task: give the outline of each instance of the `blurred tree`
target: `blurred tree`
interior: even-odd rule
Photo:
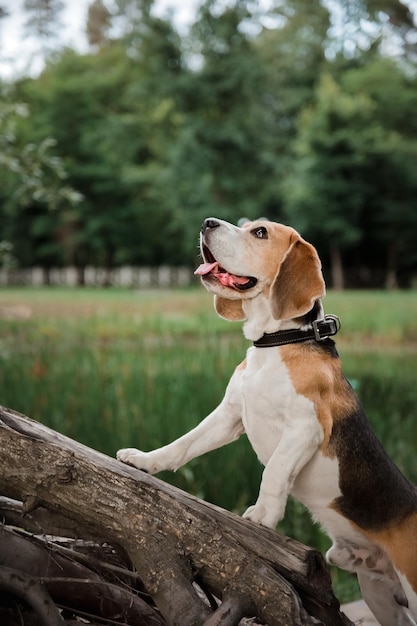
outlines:
[[[359,69],[346,71],[341,77],[341,85],[355,98],[366,92],[374,103],[371,125],[375,128],[379,126],[379,140],[375,139],[375,144],[363,168],[366,182],[367,201],[365,221],[362,225],[364,236],[364,247],[375,255],[378,243],[383,245],[386,271],[385,284],[392,287],[399,285],[398,270],[415,267],[417,260],[415,249],[415,240],[417,236],[417,213],[415,209],[415,198],[417,194],[417,178],[415,174],[415,165],[417,161],[417,120],[414,113],[417,109],[417,76],[392,60],[381,57],[377,57]],[[368,256],[367,265],[372,264]]]
[[[99,47],[105,45],[109,40],[109,32],[112,20],[112,14],[102,1],[103,0],[94,0],[89,6],[86,28],[88,43],[92,46],[97,46]]]
[[[329,75],[324,75],[317,88],[315,104],[305,109],[300,118],[299,135],[295,142],[295,155],[292,174],[288,178],[285,185],[287,214],[294,226],[320,244],[328,242],[331,260],[333,286],[338,289],[344,288],[344,280],[341,252],[343,248],[358,242],[361,236],[359,217],[362,206],[362,193],[364,182],[362,163],[364,146],[370,139],[364,135],[372,117],[373,104],[365,94],[355,99],[343,92]]]
[[[203,3],[197,21],[190,36],[193,40],[191,45],[199,52],[200,69],[184,72],[176,85],[176,97],[181,115],[178,121],[176,141],[171,144],[167,153],[163,174],[164,186],[171,190],[164,202],[172,216],[172,227],[178,230],[186,243],[187,256],[191,256],[196,247],[196,234],[204,217],[213,213],[236,222],[243,215],[254,217],[265,211],[263,191],[268,192],[260,184],[273,170],[265,155],[266,127],[259,101],[264,88],[264,72],[250,38],[242,30],[242,23],[250,16],[245,2],[237,2],[235,7],[214,11],[214,1]]]
[[[0,4],[0,43],[1,45],[2,35],[3,20],[9,16],[9,12],[5,5],[4,4]]]
[[[36,143],[24,141],[19,129],[19,124],[28,119],[28,109],[26,105],[7,101],[8,97],[4,94],[4,102],[0,104],[0,228],[3,239],[13,242],[14,253],[24,265],[25,261],[33,262],[34,257],[27,253],[29,249],[41,243],[39,237],[42,223],[55,223],[57,219],[56,214],[71,206],[75,206],[80,199],[80,195],[66,182],[67,175],[62,162],[56,155],[56,141],[48,137],[41,139]],[[48,236],[52,233],[48,232],[47,247],[54,247],[57,253],[56,243]],[[38,255],[42,257],[42,250],[38,250]]]
[[[417,220],[413,206],[413,198],[417,190],[417,182],[412,173],[417,153],[415,133],[410,134],[411,121],[405,133],[401,125],[415,107],[415,81],[407,78],[392,62],[382,60],[355,70],[351,70],[341,77],[342,86],[329,75],[323,75],[317,89],[315,103],[301,114],[299,135],[295,143],[295,155],[292,172],[285,185],[287,213],[295,226],[319,243],[328,247],[331,261],[333,287],[344,288],[344,278],[342,256],[343,250],[360,249],[359,244],[363,242],[362,250],[367,250],[367,262],[372,266],[377,258],[376,270],[382,267],[377,242],[385,245],[385,259],[386,285],[397,285],[398,254],[406,250],[410,251],[410,243],[417,235]]]
[[[73,209],[65,227],[59,226],[62,247],[67,256],[66,261],[81,267],[93,262],[107,266],[115,262],[114,255],[117,248],[124,250],[123,241],[130,226],[123,219],[126,203],[126,194],[120,182],[121,162],[116,162],[114,149],[111,144],[117,132],[120,106],[114,99],[114,93],[121,94],[129,81],[132,65],[127,60],[122,48],[116,45],[104,49],[97,55],[83,56],[69,50],[65,51],[53,61],[49,62],[47,68],[39,79],[22,81],[19,86],[19,95],[32,103],[32,124],[24,130],[35,139],[40,135],[51,134],[56,137],[61,155],[65,155],[66,168],[74,185],[83,194],[83,201]]]
[[[294,117],[310,96],[319,65],[324,59],[322,36],[328,28],[328,11],[307,2],[291,1],[279,12],[274,6],[269,14],[261,11],[258,6],[244,0],[239,0],[226,7],[213,0],[208,0],[201,5],[197,19],[185,44],[190,71],[183,73],[181,81],[177,83],[182,120],[177,139],[167,154],[168,159],[164,173],[165,186],[171,189],[169,202],[174,222],[187,243],[188,254],[195,250],[196,232],[202,219],[208,215],[215,214],[235,222],[242,216],[254,218],[262,215],[278,219],[282,216],[280,184],[285,172],[289,144],[295,134]],[[309,14],[309,28],[301,29],[303,11]],[[263,23],[275,25],[270,31]]]
[[[349,58],[359,57],[375,46],[382,55],[393,56],[402,56],[416,59],[417,46],[415,17],[406,2],[398,0],[334,0],[338,11],[333,11],[332,20],[333,28],[330,49],[331,54],[337,51]]]
[[[33,137],[46,132],[55,135],[73,184],[82,192],[84,199],[74,210],[65,228],[60,228],[62,245],[67,252],[67,261],[83,267],[92,262],[108,268],[121,263],[159,264],[167,257],[166,247],[175,251],[177,247],[170,238],[159,237],[167,223],[164,208],[155,205],[155,195],[159,185],[158,174],[160,167],[159,163],[170,135],[170,112],[172,108],[167,90],[170,75],[179,70],[178,54],[165,36],[155,37],[146,29],[142,49],[135,50],[130,44],[128,54],[124,42],[112,42],[95,54],[83,56],[68,50],[49,62],[40,79],[21,81],[18,93],[32,103],[32,125],[26,130]],[[164,34],[168,31],[158,20],[154,20],[154,33],[161,29]],[[148,69],[146,48],[151,46],[152,68]],[[161,72],[156,76],[155,69],[159,58]]]
[[[23,7],[28,16],[26,23],[26,29],[28,33],[41,41],[44,51],[50,47],[51,42],[58,37],[58,31],[61,24],[60,20],[61,14],[66,4],[61,0],[24,0]]]
[[[264,27],[254,43],[259,52],[261,66],[266,73],[266,78],[261,104],[264,111],[268,111],[268,119],[266,129],[271,151],[269,158],[273,159],[276,174],[270,182],[275,200],[275,216],[283,217],[282,201],[283,195],[282,185],[288,176],[289,159],[297,132],[297,122],[300,112],[313,101],[316,82],[322,71],[328,64],[325,54],[326,39],[330,23],[329,10],[319,2],[312,3],[307,0],[292,0],[284,3],[280,3],[275,11],[275,21],[270,28]]]
[[[151,15],[151,10],[155,0],[114,0],[118,25],[122,38],[129,43],[136,42],[141,43],[144,33],[147,29]]]
[[[182,122],[182,116],[179,95],[180,86],[185,69],[182,62],[181,41],[170,22],[154,16],[151,11],[152,3],[145,0],[121,0],[116,4],[131,18],[122,30],[124,34],[121,41],[128,59],[134,69],[132,79],[120,98],[120,104],[126,112],[123,122],[124,144],[119,147],[125,154],[120,154],[121,172],[121,181],[129,196],[129,203],[134,219],[131,236],[136,238],[129,252],[129,261],[137,264],[184,263],[181,247],[182,242],[176,231],[169,201],[172,190],[166,186],[163,176],[168,152],[177,139],[177,131]]]
[[[355,0],[356,3],[363,6],[373,20],[381,19],[381,13],[387,15],[391,24],[396,27],[414,28],[413,15],[406,2],[399,0]],[[344,1],[344,5],[351,4],[344,0]]]

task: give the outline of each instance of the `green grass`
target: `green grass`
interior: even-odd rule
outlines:
[[[235,365],[243,358],[248,342],[242,337],[241,324],[224,322],[214,314],[211,296],[201,289],[154,291],[55,289],[0,289],[0,403],[20,411],[75,439],[111,455],[120,447],[136,446],[146,450],[165,444],[194,426],[218,404]],[[417,395],[417,292],[345,292],[329,294],[325,301],[326,312],[338,314],[342,320],[342,330],[338,338],[338,348],[343,360],[345,372],[355,386],[378,435],[398,465],[416,483],[417,465],[414,461],[417,428],[414,417]],[[198,496],[241,514],[256,499],[262,470],[246,439],[242,437],[238,442],[194,460],[176,473],[164,473],[161,477]],[[328,540],[311,521],[300,505],[290,501],[280,530],[324,551],[329,545]],[[352,599],[357,593],[356,583],[350,575],[333,570],[335,589],[340,600]]]

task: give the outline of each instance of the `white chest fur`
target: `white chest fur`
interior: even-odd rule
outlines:
[[[269,348],[261,349],[253,347],[248,350],[247,357],[247,365],[242,374],[240,385],[240,390],[243,404],[242,411],[242,421],[248,437],[260,461],[266,465],[282,440],[285,433],[285,439],[290,435],[292,445],[296,445],[298,439],[301,446],[308,432],[308,439],[314,439],[318,445],[323,435],[321,427],[317,419],[313,403],[307,398],[296,393],[287,368],[280,356],[279,348]]]
[[[280,510],[282,515],[287,495],[291,493],[309,509],[315,519],[323,525],[331,536],[337,534],[337,528],[341,522],[341,516],[330,507],[332,501],[340,495],[338,462],[336,458],[325,457],[320,449],[324,434],[312,401],[295,390],[289,370],[281,358],[279,348],[252,348],[248,351],[246,368],[242,372],[239,383],[242,402],[242,421],[248,437],[259,459],[265,466],[261,489],[261,493],[274,495],[277,500],[281,500]],[[269,507],[278,507],[276,505],[269,503]],[[266,496],[260,496],[265,500]]]

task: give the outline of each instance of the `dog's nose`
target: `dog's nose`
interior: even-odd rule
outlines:
[[[211,218],[207,218],[203,223],[201,228],[201,232],[203,233],[207,230],[216,228],[220,226],[220,222],[218,220]]]

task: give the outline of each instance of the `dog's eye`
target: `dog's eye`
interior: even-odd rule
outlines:
[[[259,227],[251,231],[251,235],[252,233],[256,238],[263,239],[267,239],[268,237],[268,232],[266,228],[264,227]]]

